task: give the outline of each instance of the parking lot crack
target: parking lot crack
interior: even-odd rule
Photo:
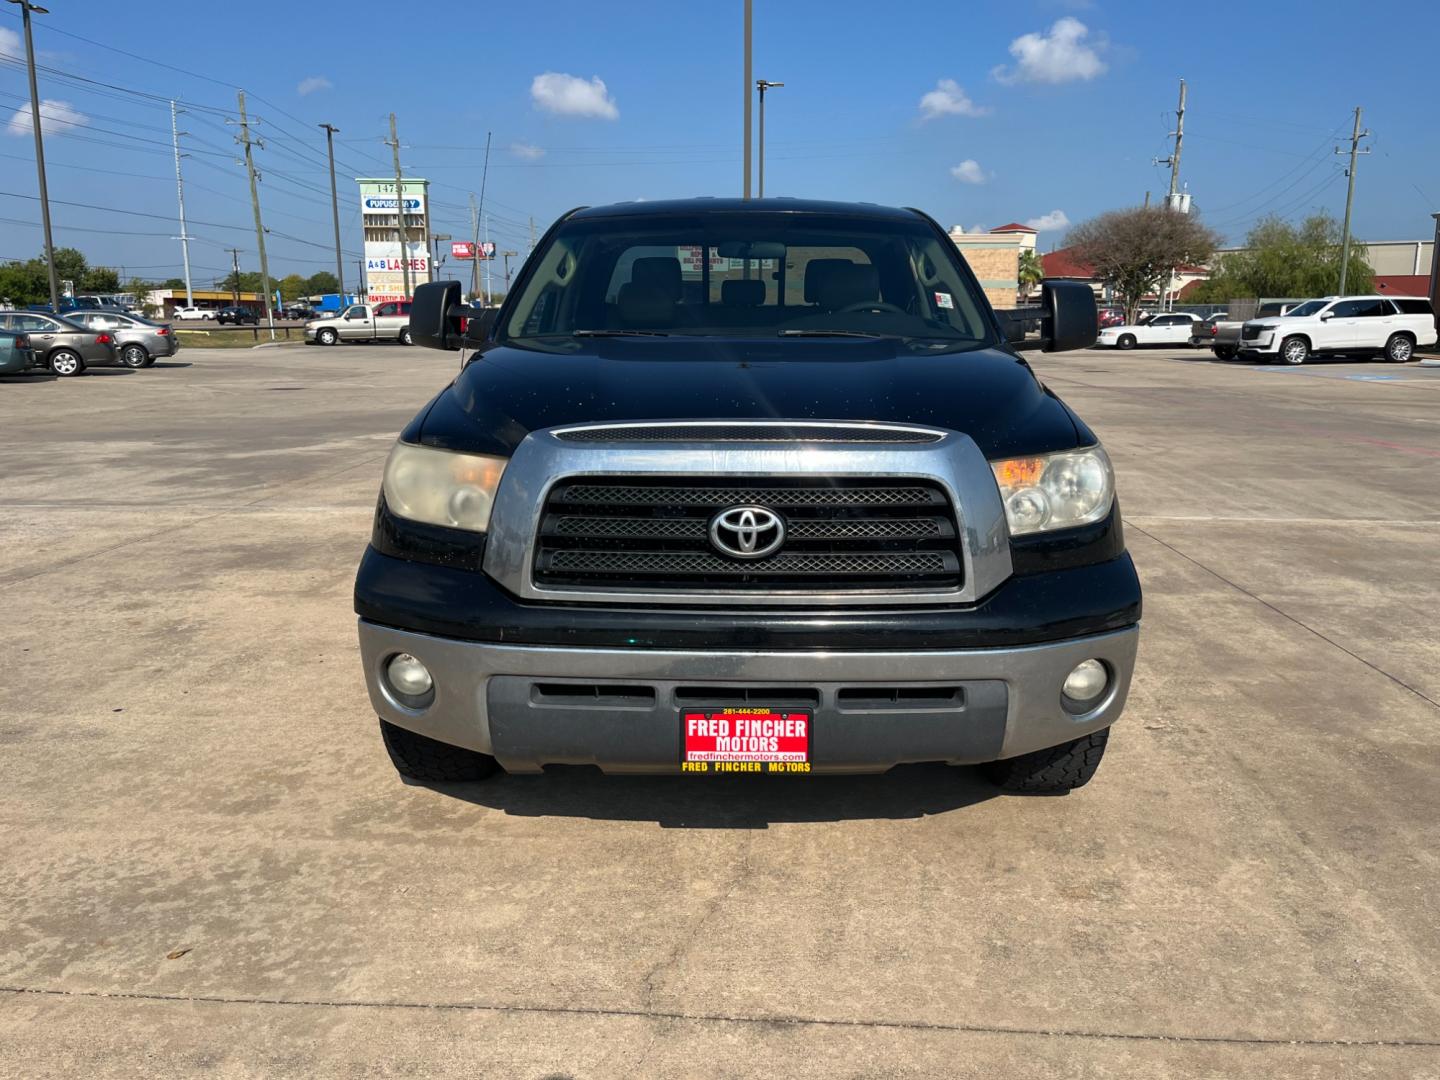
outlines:
[[[431,1011],[626,1019],[713,1025],[740,1025],[931,1032],[1072,1040],[1351,1049],[1440,1049],[1440,1039],[1398,1037],[1336,1038],[1108,1031],[1078,1027],[1031,1027],[901,1019],[861,1019],[779,1014],[752,1014],[593,1006],[554,1006],[518,1003],[389,1001],[346,999],[169,994],[154,992],[85,990],[0,986],[0,992],[35,997],[166,1002],[195,1005]]]

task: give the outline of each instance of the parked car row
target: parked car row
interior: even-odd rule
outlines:
[[[4,347],[9,363],[0,363],[0,374],[13,374],[36,368],[46,369],[57,375],[69,377],[83,375],[90,366],[120,365],[134,369],[149,367],[160,357],[173,356],[180,346],[169,324],[154,322],[139,316],[109,308],[88,310],[75,309],[60,315],[30,311],[0,310],[0,329],[8,339]]]
[[[1097,345],[1126,349],[1147,345],[1182,345],[1210,348],[1221,360],[1244,358],[1300,364],[1315,355],[1344,355],[1363,358],[1382,357],[1393,362],[1408,362],[1418,349],[1436,345],[1437,330],[1433,306],[1426,297],[1334,296],[1303,301],[1274,301],[1261,305],[1255,318],[1242,322],[1226,320],[1223,316],[1200,317],[1190,313],[1160,313],[1136,323],[1104,327],[1098,334]]]
[[[244,305],[230,305],[219,308],[179,307],[174,310],[173,318],[180,321],[214,320],[222,325],[258,325],[263,317],[263,311]],[[292,305],[273,310],[276,319],[300,321],[315,317],[315,310],[305,305]]]

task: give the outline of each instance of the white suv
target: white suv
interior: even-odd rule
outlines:
[[[1331,297],[1307,301],[1280,317],[1248,321],[1242,326],[1238,355],[1301,364],[1313,354],[1336,354],[1382,356],[1393,362],[1409,362],[1417,347],[1433,346],[1437,339],[1435,316],[1429,299],[1414,297],[1369,296]]]

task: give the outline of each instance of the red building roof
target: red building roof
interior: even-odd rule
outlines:
[[[1093,267],[1077,259],[1072,248],[1062,248],[1041,256],[1042,270],[1046,278],[1094,280],[1095,276]]]
[[[994,228],[988,231],[995,234],[1004,233],[1027,233],[1034,234],[1038,231],[1020,223],[1013,222]]]
[[[1375,275],[1375,291],[1380,294],[1391,294],[1399,296],[1429,297],[1430,281],[1429,275]]]

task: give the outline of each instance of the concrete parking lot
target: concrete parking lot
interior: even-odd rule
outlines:
[[[107,370],[74,380],[0,380],[0,594],[5,612],[0,704],[0,1076],[462,1075],[487,1076],[1440,1077],[1440,369],[1330,361],[1293,369],[1217,363],[1188,349],[1036,357],[1035,365],[1105,440],[1117,467],[1129,543],[1148,592],[1133,699],[1094,784],[1065,798],[1000,797],[972,772],[919,766],[869,778],[607,778],[578,770],[440,789],[402,784],[385,756],[359,673],[350,591],[387,449],[400,426],[457,368],[453,356],[384,345],[183,352],[142,372]]]

